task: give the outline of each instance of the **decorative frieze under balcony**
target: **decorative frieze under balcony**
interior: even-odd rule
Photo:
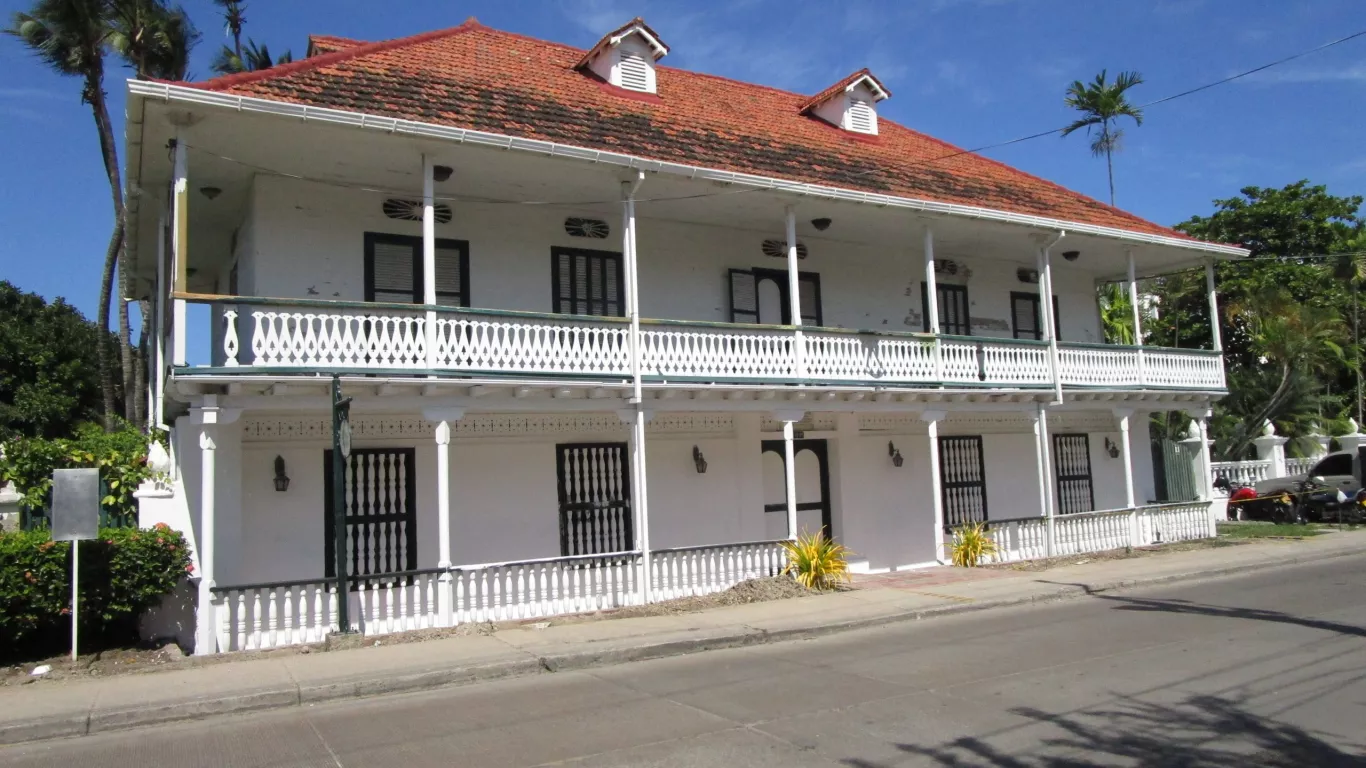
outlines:
[[[1042,388],[1055,387],[1054,369],[1063,387],[1221,391],[1225,389],[1221,354],[1212,351],[1060,342],[1055,362],[1048,342],[995,338],[643,319],[640,336],[641,374],[649,379],[685,382]],[[198,301],[216,306],[215,368],[277,373],[315,373],[335,370],[395,374],[552,376],[620,380],[631,377],[630,326],[624,319],[395,304],[215,297]]]

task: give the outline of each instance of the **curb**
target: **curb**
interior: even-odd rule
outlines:
[[[1314,563],[1366,553],[1366,547],[1321,554],[1294,556],[1272,560],[1142,578],[1121,579],[1089,585],[1063,584],[1049,592],[950,605],[830,624],[770,631],[746,627],[728,634],[602,650],[559,653],[473,666],[449,668],[381,678],[361,678],[318,685],[299,686],[100,713],[89,712],[0,725],[0,745],[29,743],[139,727],[203,719],[216,716],[304,706],[319,703],[392,694],[428,691],[494,680],[587,669],[715,650],[815,638],[925,619],[1074,598],[1121,589],[1202,580],[1284,566]]]

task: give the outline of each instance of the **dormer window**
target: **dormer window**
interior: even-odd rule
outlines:
[[[644,93],[657,93],[656,62],[669,52],[668,46],[638,17],[605,36],[576,64],[576,69],[588,69],[604,81],[622,89]]]
[[[802,105],[800,111],[851,132],[870,135],[878,134],[877,104],[891,95],[866,68],[851,75],[813,97]]]

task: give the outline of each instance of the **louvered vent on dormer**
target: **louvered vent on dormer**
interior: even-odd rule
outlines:
[[[785,240],[769,239],[763,242],[762,247],[762,252],[767,256],[778,258],[786,258],[787,254],[787,244]],[[797,253],[799,259],[805,259],[808,255],[807,246],[799,241],[797,244]]]
[[[652,67],[643,55],[633,51],[621,50],[619,67],[620,87],[630,90],[642,92],[653,92],[651,72]]]
[[[421,201],[390,198],[385,200],[382,207],[384,213],[388,218],[411,221],[423,221],[423,206]],[[452,209],[448,204],[440,203],[434,203],[434,218],[437,223],[449,223],[452,219]]]
[[[565,232],[571,236],[599,239],[605,239],[610,233],[608,224],[603,220],[573,217],[565,218],[564,224]]]
[[[877,118],[876,113],[871,103],[863,98],[851,97],[848,108],[848,130],[870,134],[876,134],[876,124]]]

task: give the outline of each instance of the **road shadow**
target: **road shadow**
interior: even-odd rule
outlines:
[[[1366,627],[1325,620],[1302,617],[1280,611],[1232,606],[1209,605],[1186,600],[1137,597],[1097,591],[1084,584],[1070,584],[1062,582],[1043,581],[1043,583],[1080,587],[1092,598],[1117,603],[1116,610],[1197,615],[1278,623],[1322,630],[1348,636],[1366,637]]]
[[[1366,768],[1360,745],[1350,746],[1358,752],[1345,751],[1306,729],[1249,712],[1241,699],[1199,695],[1175,704],[1158,704],[1123,696],[1102,707],[1082,712],[1055,714],[1028,707],[1010,710],[1027,721],[1014,730],[1041,729],[1041,737],[1026,748],[1001,748],[980,737],[962,737],[938,745],[896,744],[909,759],[888,764],[856,758],[840,761],[851,768],[889,768],[893,765],[935,765],[953,768],[1072,768],[1112,764],[1182,768]]]

